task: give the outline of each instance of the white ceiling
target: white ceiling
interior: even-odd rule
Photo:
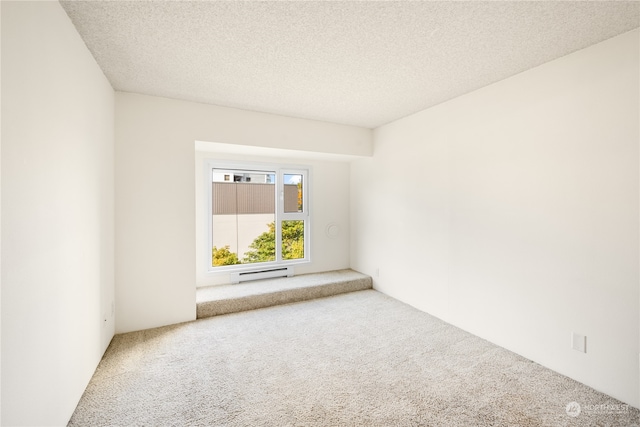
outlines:
[[[471,2],[449,1],[396,2],[348,1],[197,1],[61,1],[62,5],[115,90],[202,102],[211,104],[373,128],[461,95],[640,26],[640,2],[597,1]]]

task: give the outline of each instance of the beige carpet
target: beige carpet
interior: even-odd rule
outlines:
[[[325,297],[350,292],[363,290],[372,288],[372,278],[351,269],[341,270],[301,275],[292,277],[261,280],[232,285],[214,286],[199,288],[196,293],[196,306],[198,319],[219,315],[239,312]]]
[[[209,318],[178,325],[115,336],[69,423],[73,426],[621,426],[628,427],[640,423],[640,412],[594,390],[372,290],[366,290],[310,301]]]

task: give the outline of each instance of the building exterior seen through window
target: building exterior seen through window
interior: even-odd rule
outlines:
[[[308,197],[307,182],[308,172],[304,170],[279,170],[225,169],[211,166],[210,230],[211,254],[211,270],[216,270],[262,263],[284,263],[304,260],[308,260]]]

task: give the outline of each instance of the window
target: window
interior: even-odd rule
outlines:
[[[250,269],[259,266],[290,264],[309,261],[309,169],[299,168],[286,168],[274,165],[229,164],[210,161],[207,165],[207,177],[209,192],[208,214],[209,222],[209,245],[211,257],[208,262],[210,272],[219,272],[241,269]]]

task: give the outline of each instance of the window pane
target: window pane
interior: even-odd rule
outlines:
[[[275,261],[275,172],[213,169],[212,190],[212,267],[220,266],[271,261]]]
[[[300,174],[284,174],[284,213],[292,213],[303,212],[303,176]]]
[[[303,259],[304,257],[304,220],[288,220],[286,221],[282,221],[282,260]]]

